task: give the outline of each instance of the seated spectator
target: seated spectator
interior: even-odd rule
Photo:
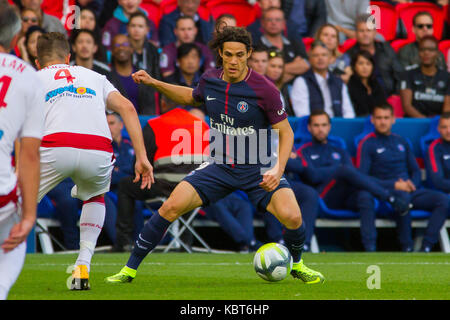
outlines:
[[[282,102],[288,116],[295,116],[291,104],[287,84],[283,82],[284,65],[284,61],[282,53],[275,48],[274,48],[269,51],[269,58],[266,71],[266,77],[273,82],[280,92],[281,94]]]
[[[130,16],[127,26],[130,44],[134,51],[133,54],[133,65],[138,69],[143,69],[155,79],[161,79],[161,72],[159,66],[159,49],[149,41],[148,42],[147,36],[151,27],[150,22],[146,15],[143,12],[139,11]]]
[[[395,121],[392,105],[384,104],[374,108],[372,115],[372,122],[375,128],[375,132],[370,133],[359,143],[356,161],[359,170],[378,179],[382,185],[391,190],[396,190],[398,195],[404,197],[405,201],[411,203],[414,209],[430,211],[431,213],[422,243],[421,251],[429,252],[438,240],[440,230],[449,212],[449,200],[447,195],[441,192],[420,187],[421,181],[421,171],[416,161],[414,153],[408,141],[398,135],[392,133],[392,127]],[[365,198],[370,197],[373,201],[368,201],[364,216],[366,223],[365,237],[369,245],[376,246],[376,229],[375,222],[376,218],[373,197],[365,191],[359,191],[363,193],[357,197]],[[413,246],[410,213],[403,215],[395,215],[399,228],[401,246],[403,251],[412,251]]]
[[[74,54],[74,60],[69,64],[74,65],[82,66],[88,69],[92,70],[96,72],[104,75],[108,77],[111,70],[109,66],[99,61],[95,60],[95,55],[98,49],[94,33],[87,29],[77,29],[72,32],[70,39],[72,50]]]
[[[361,173],[354,167],[349,153],[345,150],[335,146],[328,142],[328,138],[331,127],[330,119],[327,113],[321,110],[317,110],[312,112],[308,119],[308,131],[311,133],[312,141],[301,146],[297,151],[299,161],[296,162],[298,168],[296,168],[300,174],[302,182],[306,183],[314,187],[327,206],[332,209],[349,210],[354,210],[361,213],[362,218],[367,204],[363,200],[356,197],[358,190],[365,190],[376,197],[381,200],[390,202],[398,213],[403,213],[409,209],[409,203],[402,202],[402,197],[398,198],[395,193],[386,189],[375,179]],[[312,236],[314,228],[316,216],[311,216],[310,211],[303,214],[306,225],[311,230],[306,233]],[[364,236],[364,232],[362,232],[363,243],[366,251],[373,251],[376,249],[367,245]],[[361,231],[365,228],[365,219],[361,218]]]
[[[339,32],[335,26],[330,24],[324,24],[319,28],[315,37],[316,40],[321,40],[328,48],[332,52],[330,63],[329,70],[334,74],[341,77],[344,82],[347,83],[352,73],[350,65],[350,57],[346,54],[342,54],[339,50]]]
[[[71,197],[71,190],[74,186],[73,182],[69,177],[61,182],[46,195],[51,200],[55,208],[55,218],[60,222],[60,226],[63,236],[63,244],[66,250],[78,250],[80,240],[79,229],[77,225],[80,217],[79,211],[83,204],[81,200]]]
[[[105,25],[102,32],[102,43],[106,48],[107,50],[111,50],[112,40],[118,34],[127,34],[127,24],[131,15],[139,11],[145,12],[140,6],[142,0],[118,0],[119,5],[114,11],[113,16]],[[148,35],[148,39],[153,41],[156,44],[158,44],[158,35],[156,27],[153,22],[149,20],[150,26],[150,31]]]
[[[368,50],[374,58],[375,62],[375,75],[377,79],[382,86],[388,96],[399,93],[399,88],[400,78],[403,71],[403,67],[399,61],[395,52],[388,42],[380,42],[375,40],[377,34],[375,29],[368,25],[369,14],[365,14],[358,17],[356,21],[356,37],[357,43],[345,53],[351,57],[360,50]]]
[[[194,19],[188,16],[182,16],[177,20],[174,32],[176,37],[176,41],[166,45],[163,49],[160,60],[160,66],[163,78],[175,73],[177,56],[177,48],[184,43],[195,43],[201,51],[201,68],[202,72],[215,67],[214,56],[209,48],[201,42],[195,41],[197,33],[197,28]]]
[[[349,96],[347,87],[340,77],[338,77],[329,72],[329,62],[331,57],[331,53],[327,46],[319,40],[315,40],[312,44],[309,53],[309,61],[312,68],[301,76],[295,79],[290,95],[293,109],[295,116],[299,117],[308,115],[314,110],[325,110],[331,118],[336,117],[352,118],[356,116]]]
[[[265,75],[267,67],[268,61],[268,49],[264,46],[259,45],[254,48],[253,47],[252,53],[249,59],[248,60],[248,66],[258,73],[262,75]]]
[[[346,39],[356,38],[356,20],[358,16],[366,13],[370,5],[370,0],[351,0],[341,1],[329,0],[325,0],[327,16],[327,22],[333,25],[338,29],[339,33],[339,43],[343,43]]]
[[[102,45],[101,32],[97,22],[95,13],[90,7],[86,7],[80,10],[80,29],[87,29],[93,32],[95,40],[97,46],[97,50],[94,56],[95,60],[105,63],[111,60],[107,56],[107,52],[106,48]],[[72,33],[75,31],[73,29]]]
[[[177,67],[174,73],[167,77],[163,81],[165,82],[189,87],[194,88],[198,85],[201,75],[200,70],[201,52],[195,43],[184,43],[179,46],[177,50]],[[189,111],[195,107],[189,106],[180,106]],[[170,110],[162,110],[163,113]],[[198,109],[197,107],[194,109]]]
[[[419,44],[420,40],[427,36],[433,36],[434,32],[433,23],[434,25],[434,20],[432,16],[429,12],[425,11],[421,11],[414,15],[413,20],[413,25],[412,30],[415,35],[416,41],[408,44],[401,48],[398,52],[398,57],[404,68],[408,70],[415,67],[419,66],[420,62],[419,51]],[[439,69],[446,69],[445,59],[443,54],[439,50],[437,54],[436,64]]]
[[[402,81],[400,95],[402,100],[402,104],[405,116],[417,118],[430,117],[450,111],[450,75],[446,70],[438,69],[436,65],[436,61],[438,56],[438,41],[432,36],[426,36],[419,41],[419,50],[420,66],[405,72],[404,80]]]
[[[215,32],[222,32],[223,28],[228,27],[235,27],[237,26],[237,22],[235,17],[231,14],[223,14],[217,18],[215,24],[215,29],[214,27]]]
[[[136,109],[139,115],[154,115],[159,113],[156,107],[156,99],[155,90],[148,86],[141,84],[136,84],[131,76],[136,70],[132,63],[132,58],[133,50],[127,36],[122,34],[119,34],[114,37],[112,44],[112,70],[110,73],[109,79],[114,86],[118,89],[120,93],[132,102]]]
[[[160,46],[163,47],[171,43],[175,42],[177,38],[174,32],[179,16],[185,16],[192,17],[198,30],[194,41],[206,44],[211,40],[214,26],[214,20],[211,15],[208,20],[204,20],[197,12],[200,4],[200,0],[178,0],[178,7],[172,12],[163,16],[160,22],[159,28]]]
[[[88,9],[92,12],[93,12],[97,20],[101,13],[104,8],[104,3],[107,1],[103,0],[77,0],[76,3],[81,9],[82,12],[84,9]],[[115,2],[110,0],[109,0],[108,2]]]
[[[184,149],[181,153],[173,154],[179,141],[170,139],[174,130],[182,128],[190,132],[192,146],[194,142],[194,122],[200,120],[188,112],[179,108],[176,108],[154,119],[150,119],[143,129],[144,141],[148,158],[152,164],[154,169],[155,182],[150,189],[141,189],[139,183],[133,183],[134,175],[121,179],[118,188],[118,197],[116,229],[116,241],[114,251],[123,251],[130,247],[133,242],[132,236],[134,215],[135,201],[151,199],[157,197],[168,197],[175,187],[184,176],[199,166],[195,159],[202,160],[205,155],[203,153],[209,143],[208,141],[202,142],[200,152],[195,148]],[[202,121],[201,126],[203,132],[208,131],[208,125]],[[168,98],[163,97],[163,100]]]
[[[353,73],[347,85],[352,104],[357,117],[365,117],[371,114],[375,106],[383,104],[386,102],[387,97],[383,89],[374,76],[375,62],[371,54],[367,51],[361,50],[352,57],[351,66]]]
[[[254,45],[263,34],[263,31],[261,21],[261,17],[259,17],[252,23],[245,28],[250,32],[251,36],[252,34],[252,38]],[[266,11],[267,9],[272,8],[276,8],[281,9],[281,0],[257,0],[260,9],[262,13]]]
[[[263,244],[256,240],[254,233],[253,218],[253,208],[250,201],[242,199],[237,192],[235,192],[220,200],[204,208],[207,218],[218,222],[220,226],[234,241],[238,247],[238,251],[242,253],[254,252]]]
[[[122,136],[122,131],[124,126],[120,115],[114,113],[106,115],[112,139],[112,145],[115,159],[114,168],[112,172],[110,190],[109,192],[105,194],[105,208],[106,206],[105,219],[103,228],[106,233],[113,244],[116,242],[116,232],[115,228],[117,216],[117,194],[119,181],[123,178],[134,174],[134,168],[133,166],[135,153],[131,141]],[[139,231],[143,226],[143,221],[141,212],[142,208],[142,204],[138,204],[135,209],[135,224],[138,224],[134,231]]]
[[[325,4],[325,0],[305,0],[305,16],[307,24],[307,33],[303,36],[308,37],[314,37],[319,28],[327,22],[327,9]]]
[[[36,70],[37,68],[35,61],[37,58],[37,40],[39,36],[45,33],[45,30],[37,26],[33,26],[29,27],[25,35],[25,39],[24,44],[26,50],[20,53],[23,60],[29,63],[30,63]]]
[[[21,0],[21,2],[23,9],[29,9],[39,14],[42,23],[41,25],[43,29],[47,32],[58,32],[63,34],[67,36],[67,33],[63,25],[59,19],[51,15],[46,14],[42,11],[41,6],[43,0]]]
[[[267,48],[274,47],[278,48],[284,54],[285,66],[284,81],[286,82],[291,81],[294,77],[304,73],[310,68],[306,60],[307,56],[305,48],[301,38],[296,38],[292,39],[286,38],[283,34],[286,24],[283,11],[277,8],[270,8],[263,12],[261,20],[263,31],[263,35],[254,43],[266,46]]]
[[[41,22],[39,14],[33,10],[29,9],[23,9],[21,12],[22,26],[21,30],[18,36],[17,37],[17,45],[15,49],[16,54],[17,56],[22,57],[22,52],[26,52],[25,41],[25,37],[26,33],[29,28],[29,27],[34,26],[41,27]]]

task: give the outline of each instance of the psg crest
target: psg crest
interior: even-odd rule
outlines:
[[[237,110],[242,113],[245,113],[248,109],[248,104],[244,101],[242,101],[237,104]]]

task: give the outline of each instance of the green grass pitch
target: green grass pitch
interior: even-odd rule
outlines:
[[[122,284],[106,284],[102,279],[119,271],[128,258],[129,254],[96,253],[93,257],[90,276],[91,290],[79,292],[69,291],[66,286],[66,281],[69,276],[66,270],[77,259],[75,254],[58,254],[52,255],[28,254],[21,274],[10,292],[8,300],[61,300],[129,300],[171,300],[275,300],[368,299],[372,300],[385,299],[450,299],[450,255],[435,253],[428,254],[414,253],[407,254],[399,253],[339,253],[303,254],[305,264],[323,273],[327,280],[324,285],[305,285],[299,280],[295,280],[290,276],[281,282],[273,283],[266,282],[257,276],[252,266],[253,254],[152,253],[144,261],[138,271],[136,279],[132,283]],[[369,289],[367,285],[369,277],[374,274],[367,269],[372,265],[378,266],[380,273],[380,289]]]

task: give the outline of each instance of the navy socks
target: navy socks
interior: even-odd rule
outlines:
[[[139,235],[126,266],[132,269],[136,270],[140,264],[147,254],[153,250],[160,241],[164,235],[171,222],[165,219],[158,214],[160,213],[156,213],[152,215],[152,216],[144,226],[142,230]]]
[[[284,233],[284,239],[285,245],[291,254],[294,263],[300,262],[302,253],[305,240],[306,229],[302,221],[302,225],[297,229],[292,230],[285,228]]]

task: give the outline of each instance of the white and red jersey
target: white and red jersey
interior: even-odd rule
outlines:
[[[29,137],[41,139],[43,132],[43,120],[44,106],[42,98],[43,94],[42,86],[38,78],[37,73],[32,66],[20,59],[12,55],[0,53],[0,208],[9,203],[8,196],[12,196],[12,192],[15,188],[17,183],[16,176],[13,169],[11,156],[16,138]]]
[[[117,90],[104,76],[81,66],[71,66],[64,64],[58,64],[39,70],[38,76],[45,91],[43,97],[45,104],[45,128],[41,147],[69,147],[112,152],[111,137],[105,114],[107,97],[112,92]]]

